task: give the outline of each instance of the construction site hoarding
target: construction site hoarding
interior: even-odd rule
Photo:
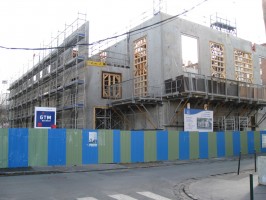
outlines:
[[[189,131],[208,132],[212,132],[213,130],[213,111],[208,110],[192,109],[184,109],[184,131]]]
[[[56,128],[56,108],[54,107],[35,107],[35,113],[34,128]]]

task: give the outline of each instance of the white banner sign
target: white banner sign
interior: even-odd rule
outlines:
[[[213,111],[196,109],[184,109],[184,131],[189,131],[208,132],[212,132],[213,130]]]

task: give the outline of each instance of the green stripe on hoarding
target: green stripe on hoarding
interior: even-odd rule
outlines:
[[[226,156],[233,156],[233,133],[229,131],[228,131],[226,132],[225,133],[225,144]]]
[[[247,136],[247,132],[245,131],[241,131],[240,134],[240,142],[241,146],[240,150],[242,154],[248,154],[248,145]]]
[[[198,159],[199,157],[199,133],[197,132],[190,132],[189,135],[190,144],[189,142],[190,148],[190,159]]]
[[[8,129],[4,128],[1,128],[0,131],[0,168],[7,168],[8,166]]]
[[[157,147],[156,138],[156,131],[145,131],[144,134],[144,160],[145,162],[156,161],[157,159],[157,152],[156,145]]]
[[[48,130],[46,129],[36,129],[31,128],[29,129],[29,133],[28,153],[28,165],[31,166],[47,166],[48,164]]]
[[[257,153],[260,153],[261,151],[261,140],[260,131],[254,131],[254,147]]]
[[[99,163],[113,163],[113,130],[99,130],[98,133],[98,153]]]
[[[179,159],[179,132],[177,131],[168,131],[168,159],[170,160],[174,160]]]
[[[82,165],[82,130],[74,129],[67,129],[66,132],[66,164],[71,166],[76,165]]]
[[[121,154],[121,162],[124,163],[130,163],[131,161],[131,132],[129,131],[120,131],[120,138]]]
[[[217,136],[216,134],[218,133],[214,132],[209,132],[208,135],[208,152],[209,158],[216,158],[217,156]]]

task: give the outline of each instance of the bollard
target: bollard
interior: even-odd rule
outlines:
[[[238,176],[240,171],[240,166],[241,156],[241,152],[239,152],[239,156],[238,167]]]
[[[250,200],[254,200],[254,196],[253,187],[253,174],[250,174],[249,178],[250,176]]]
[[[256,150],[254,150],[254,159],[255,171],[256,172],[257,165],[256,160]]]

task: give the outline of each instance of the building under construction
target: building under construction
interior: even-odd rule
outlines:
[[[266,128],[264,121],[266,115],[263,110],[266,105],[266,77],[266,47],[236,37],[236,27],[220,18],[211,18],[210,28],[179,18],[171,18],[172,16],[159,12],[150,19],[131,29],[124,39],[106,48],[99,49],[97,53],[88,52],[88,37],[89,29],[87,21],[69,34],[63,34],[63,40],[56,38],[58,48],[53,50],[29,71],[10,86],[10,123],[12,127],[33,127],[35,106],[57,107],[57,127],[65,128],[124,129],[124,130],[159,129],[184,130],[184,109],[189,108],[213,111],[213,130],[253,130]]]

